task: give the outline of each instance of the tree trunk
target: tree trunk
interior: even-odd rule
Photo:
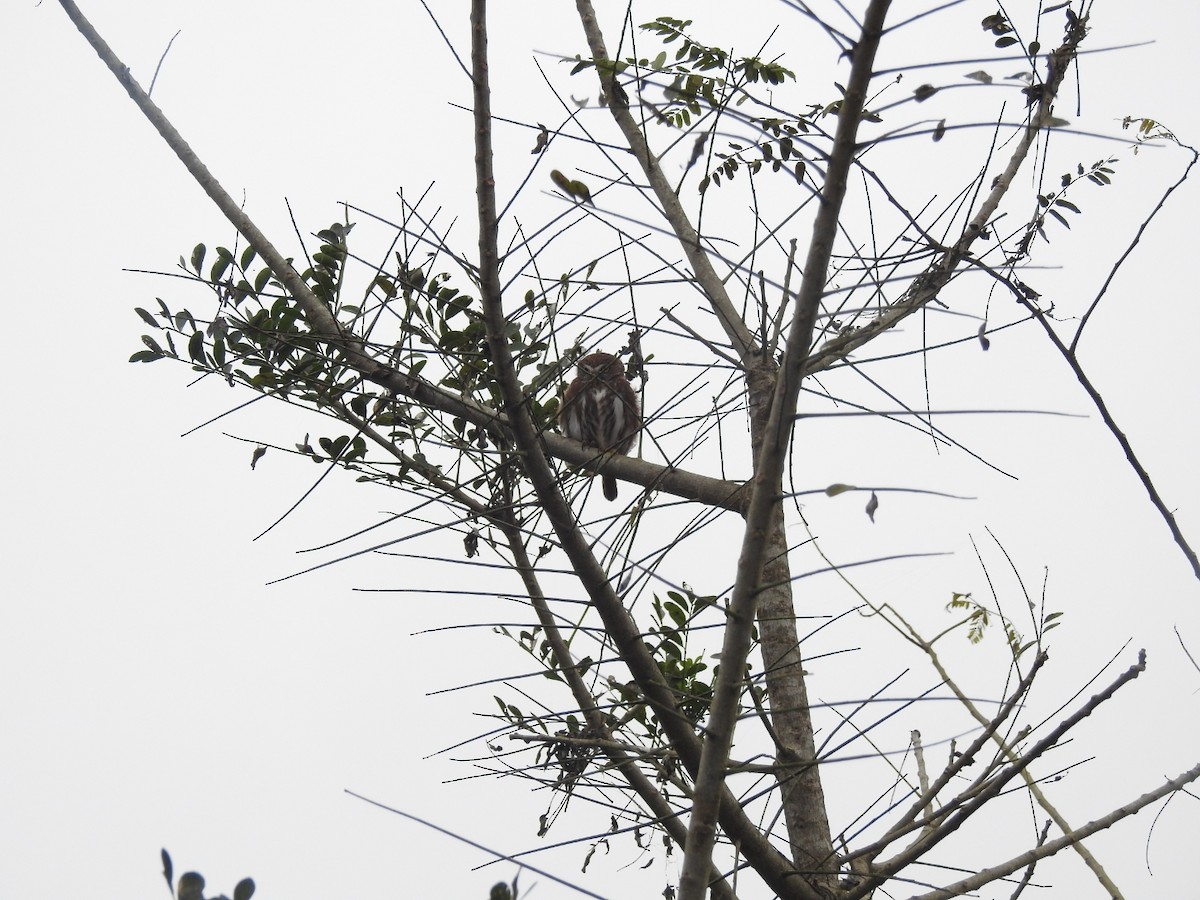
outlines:
[[[767,555],[758,602],[757,620],[763,666],[770,705],[770,719],[778,744],[776,748],[777,773],[793,862],[817,891],[834,889],[837,872],[819,767],[815,763],[815,743],[796,625],[782,501],[774,509],[767,538]],[[748,384],[751,413],[751,436],[754,459],[758,458],[774,385],[776,367],[768,361],[750,374]]]

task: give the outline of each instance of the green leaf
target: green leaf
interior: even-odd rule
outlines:
[[[240,259],[239,264],[240,268],[245,272],[256,258],[256,252],[252,246],[247,246],[244,250]]]
[[[136,352],[130,356],[129,363],[147,363],[156,361],[163,358],[162,354],[147,350],[144,350]]]
[[[194,247],[191,257],[191,264],[194,271],[199,275],[206,253],[206,246],[201,242]]]
[[[260,294],[273,274],[269,268],[263,268],[258,274],[255,279],[254,286],[254,290],[255,294]]]
[[[233,255],[226,247],[217,247],[217,258],[210,271],[210,275],[209,280],[214,283],[219,282],[224,273],[233,262]]]
[[[196,331],[189,340],[188,345],[188,352],[191,359],[202,365],[206,363],[204,352],[204,335],[202,331]]]
[[[141,318],[145,322],[150,326],[156,329],[160,329],[161,327],[153,316],[143,308],[138,307],[134,310]]]
[[[384,275],[381,274],[376,276],[373,283],[380,288],[387,297],[394,297],[397,293],[397,289],[394,283]]]

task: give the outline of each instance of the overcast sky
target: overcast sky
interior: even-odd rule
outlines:
[[[132,269],[167,271],[197,242],[232,243],[231,231],[53,1],[15,0],[0,7],[2,215],[7,264],[3,478],[5,585],[0,601],[0,898],[163,897],[157,849],[205,875],[214,894],[251,874],[263,897],[482,897],[513,865],[472,872],[487,856],[346,795],[348,789],[442,824],[505,853],[537,847],[536,818],[547,802],[521,782],[471,778],[481,746],[433,755],[488,728],[494,688],[434,695],[430,692],[528,670],[528,661],[488,629],[414,635],[436,626],[529,618],[515,603],[353,591],[399,584],[442,587],[458,570],[374,557],[267,586],[310,563],[300,552],[374,522],[400,502],[334,477],[286,524],[253,542],[316,478],[312,463],[270,456],[252,473],[249,445],[225,436],[297,442],[308,426],[290,411],[259,404],[182,439],[181,434],[246,399],[174,365],[130,366],[145,328],[131,310],[162,297],[203,309],[203,293]],[[956,421],[956,436],[979,445],[1016,480],[902,437],[885,447],[847,426],[802,475],[808,488],[839,482],[922,487],[978,498],[955,506],[890,497],[872,526],[857,500],[812,502],[830,550],[848,560],[898,552],[949,551],[955,560],[932,576],[916,566],[870,571],[865,583],[927,585],[930,624],[953,589],[988,593],[970,539],[1014,588],[990,528],[1040,595],[1046,570],[1048,607],[1066,611],[1047,678],[1046,716],[1116,655],[1119,671],[1146,646],[1151,670],[1085,727],[1052,765],[1096,758],[1054,786],[1068,819],[1081,824],[1197,763],[1199,678],[1173,633],[1200,651],[1199,585],[1065,366],[1033,334],[936,358],[943,407],[1033,408],[1088,415],[1088,419]],[[396,216],[396,191],[434,190],[465,252],[472,253],[471,155],[468,82],[419,3],[84,2],[81,7],[145,87],[175,32],[153,96],[213,172],[285,252],[297,253],[285,198],[305,235],[339,218],[341,200]],[[1200,543],[1196,392],[1195,183],[1186,183],[1148,233],[1084,337],[1082,357],[1182,525]],[[1154,40],[1153,45],[1083,58],[1081,110],[1058,110],[1083,130],[1117,135],[1122,115],[1160,118],[1185,142],[1200,142],[1200,112],[1192,86],[1200,15],[1192,3],[1097,3],[1091,48]],[[1090,296],[1187,157],[1181,149],[1079,141],[1079,160],[1119,155],[1117,183],[1092,195],[1038,282],[1068,306]],[[496,114],[533,122],[562,116],[534,62],[540,62],[564,93],[586,93],[550,55],[586,52],[570,3],[496,1],[491,39]],[[1129,896],[1192,896],[1200,806],[1178,796],[1147,841],[1154,808],[1089,842]],[[636,18],[691,15],[703,36],[750,52],[777,22],[812,45],[772,44],[798,74],[826,72],[813,97],[827,97],[837,54],[780,3],[700,4],[641,3]],[[533,860],[603,897],[657,896],[677,862],[643,858],[618,841],[582,876],[583,847]],[[818,696],[853,696],[884,680],[894,661],[851,655],[814,675]],[[947,30],[944,42],[889,45],[888,64],[976,56],[988,48],[974,33]],[[1067,853],[1040,872],[1062,898],[1100,896],[1080,864]],[[1000,694],[1001,647],[971,651],[962,641],[950,655],[989,676],[972,685],[985,697]],[[830,774],[836,828],[856,809],[854,767]],[[450,41],[467,56],[466,2],[437,2]],[[935,156],[932,143],[912,164],[915,179],[979,157]],[[514,130],[499,141],[515,167],[529,165],[529,135]],[[911,76],[957,84],[977,64]],[[540,899],[573,896],[569,890],[524,874]],[[529,200],[540,211],[562,207],[547,185]],[[994,7],[967,2],[961,18],[976,21]],[[454,555],[434,538],[410,552]],[[916,717],[897,722],[897,736],[930,725]],[[596,820],[552,834],[550,840],[585,834]],[[897,18],[935,5],[896,2]],[[898,651],[895,670],[921,661]],[[869,640],[846,630],[843,647]],[[933,682],[926,668],[908,689]]]

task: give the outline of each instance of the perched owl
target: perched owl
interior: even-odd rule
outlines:
[[[611,354],[597,352],[582,358],[578,364],[576,377],[567,388],[558,416],[559,427],[566,435],[579,441],[585,446],[624,455],[628,453],[642,424],[637,395],[626,378],[623,363]],[[617,498],[617,481],[611,474],[602,474],[603,494],[609,501]]]

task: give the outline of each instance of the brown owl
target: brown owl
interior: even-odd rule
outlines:
[[[578,364],[576,377],[568,387],[558,414],[559,426],[566,435],[579,441],[585,446],[621,454],[628,453],[642,424],[637,395],[626,378],[623,363],[611,354],[597,352],[582,358]],[[617,498],[617,479],[609,474],[602,474],[603,494],[609,501]]]

